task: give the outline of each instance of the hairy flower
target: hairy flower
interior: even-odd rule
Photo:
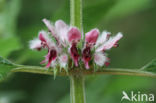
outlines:
[[[32,40],[29,42],[31,50],[32,49],[41,50],[42,47],[41,42],[38,38],[34,38],[36,39]]]
[[[61,67],[65,68],[66,67],[68,62],[68,58],[67,54],[62,54],[59,58],[59,62]]]
[[[91,53],[91,49],[96,42],[99,34],[99,30],[98,29],[94,29],[89,32],[85,34],[85,46],[82,52],[82,59],[85,65],[86,69],[89,69],[89,61],[90,61],[92,56]]]
[[[73,60],[75,64],[75,66],[78,66],[78,61],[80,56],[79,56],[77,47],[77,43],[80,41],[81,37],[81,32],[75,27],[73,27],[69,29],[68,36],[68,40],[70,43],[69,54],[70,52],[71,57]]]
[[[49,32],[41,31],[39,32],[38,37],[33,40],[30,41],[30,48],[33,49],[38,50],[47,49],[48,51],[47,55],[45,56],[45,60],[44,60],[40,63],[47,63],[46,68],[53,67],[55,68],[57,65],[62,68],[71,67],[71,63],[69,63],[69,60],[72,60],[75,65],[76,66],[83,65],[78,61],[82,60],[86,69],[89,69],[91,64],[90,63],[91,61],[97,65],[100,66],[108,66],[110,62],[110,60],[106,55],[105,51],[108,50],[109,50],[113,47],[117,47],[118,46],[118,42],[122,37],[123,35],[120,33],[119,32],[116,36],[110,37],[111,33],[106,31],[103,31],[100,36],[100,34],[99,30],[97,28],[93,29],[86,33],[85,32],[85,37],[84,42],[81,40],[83,36],[84,33],[82,32],[77,28],[66,24],[64,21],[60,20],[56,21],[54,24],[49,21],[50,20],[44,19],[43,20],[43,21],[47,27]],[[81,45],[85,45],[81,48],[83,46],[79,46],[79,44]]]
[[[106,63],[107,58],[103,52],[96,52],[94,55],[94,61],[97,65],[102,66]]]

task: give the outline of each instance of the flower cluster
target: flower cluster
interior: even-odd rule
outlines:
[[[104,31],[100,34],[99,30],[95,28],[85,34],[85,38],[83,38],[83,32],[81,32],[78,28],[71,26],[68,25],[61,20],[56,21],[54,25],[49,21],[47,19],[43,19],[43,21],[47,27],[49,31],[50,32],[43,31],[43,30],[39,32],[38,37],[33,40],[30,41],[30,48],[33,49],[39,50],[46,49],[48,50],[48,54],[45,57],[45,61],[44,59],[41,63],[47,63],[46,67],[48,68],[51,67],[55,67],[58,65],[63,68],[65,68],[68,66],[70,58],[73,62],[76,67],[80,65],[80,62],[78,61],[82,61],[83,62],[86,69],[90,69],[90,65],[89,65],[92,60],[96,65],[101,66],[108,65],[109,63],[109,59],[106,55],[105,51],[111,49],[112,47],[116,47],[118,46],[118,42],[122,37],[123,35],[120,33],[113,37],[110,37],[111,32]]]

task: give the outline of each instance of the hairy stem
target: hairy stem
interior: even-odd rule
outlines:
[[[71,76],[70,77],[70,91],[71,103],[86,103],[85,96],[84,83],[84,79],[83,75],[73,75]]]
[[[145,71],[137,69],[133,69],[121,68],[107,68],[109,69],[97,70],[98,71],[90,70],[84,70],[82,73],[87,76],[88,75],[105,75],[103,74],[108,75],[123,75],[138,76],[149,77],[153,77],[156,78],[156,73],[151,72],[149,71]],[[34,66],[21,66],[17,67],[11,70],[13,72],[22,72],[35,73],[49,75],[53,75],[53,71],[47,69],[42,67]],[[62,71],[57,74],[59,76],[68,76],[72,74],[73,72],[78,73],[79,73],[79,70],[76,71],[75,69],[75,71],[71,70],[70,69],[68,75],[64,69],[64,72],[62,68]]]
[[[72,72],[71,76],[70,77],[70,93],[71,103],[86,103],[85,101],[85,97],[84,82],[84,76],[82,72],[76,73]],[[71,25],[76,27],[79,28],[80,31],[82,31],[82,0],[70,0],[70,13]]]
[[[70,21],[71,25],[74,26],[78,27],[81,31],[82,29],[82,0],[70,0],[70,18],[71,16]]]

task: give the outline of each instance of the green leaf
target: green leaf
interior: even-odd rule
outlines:
[[[10,61],[5,59],[0,56],[0,64],[10,65],[13,66],[14,64]]]
[[[0,81],[4,79],[6,78],[4,77],[8,77],[7,76],[14,67],[15,69],[16,65],[15,64],[1,57],[0,58]]]

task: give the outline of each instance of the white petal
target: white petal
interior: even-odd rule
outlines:
[[[101,52],[95,52],[94,57],[94,61],[97,65],[102,66],[103,66],[106,61],[107,57]]]
[[[101,35],[99,36],[95,46],[96,47],[103,44],[108,38],[111,33],[106,31],[103,31]]]
[[[35,38],[35,39],[30,41],[29,43],[29,47],[32,49],[38,49],[42,47],[41,45],[41,41],[39,39]]]
[[[62,45],[66,46],[68,42],[68,38],[67,34],[69,29],[68,25],[63,22],[62,20],[59,20],[55,22],[55,29],[57,30],[55,30],[57,34],[61,41],[59,41],[63,44]]]
[[[101,46],[96,49],[97,52],[104,50],[108,50],[112,48],[123,36],[122,33],[118,33],[116,36],[112,37]]]
[[[57,20],[55,23],[55,28],[58,30],[65,28],[69,28],[68,27],[65,23],[65,22],[61,20]]]
[[[96,49],[96,52],[100,52],[103,51],[103,45],[99,47]]]
[[[53,35],[55,35],[55,30],[52,24],[49,20],[45,19],[41,20],[43,21],[49,30],[51,32],[52,32]]]
[[[66,54],[62,54],[59,58],[59,62],[61,67],[66,67],[66,66],[68,62],[68,56]]]

